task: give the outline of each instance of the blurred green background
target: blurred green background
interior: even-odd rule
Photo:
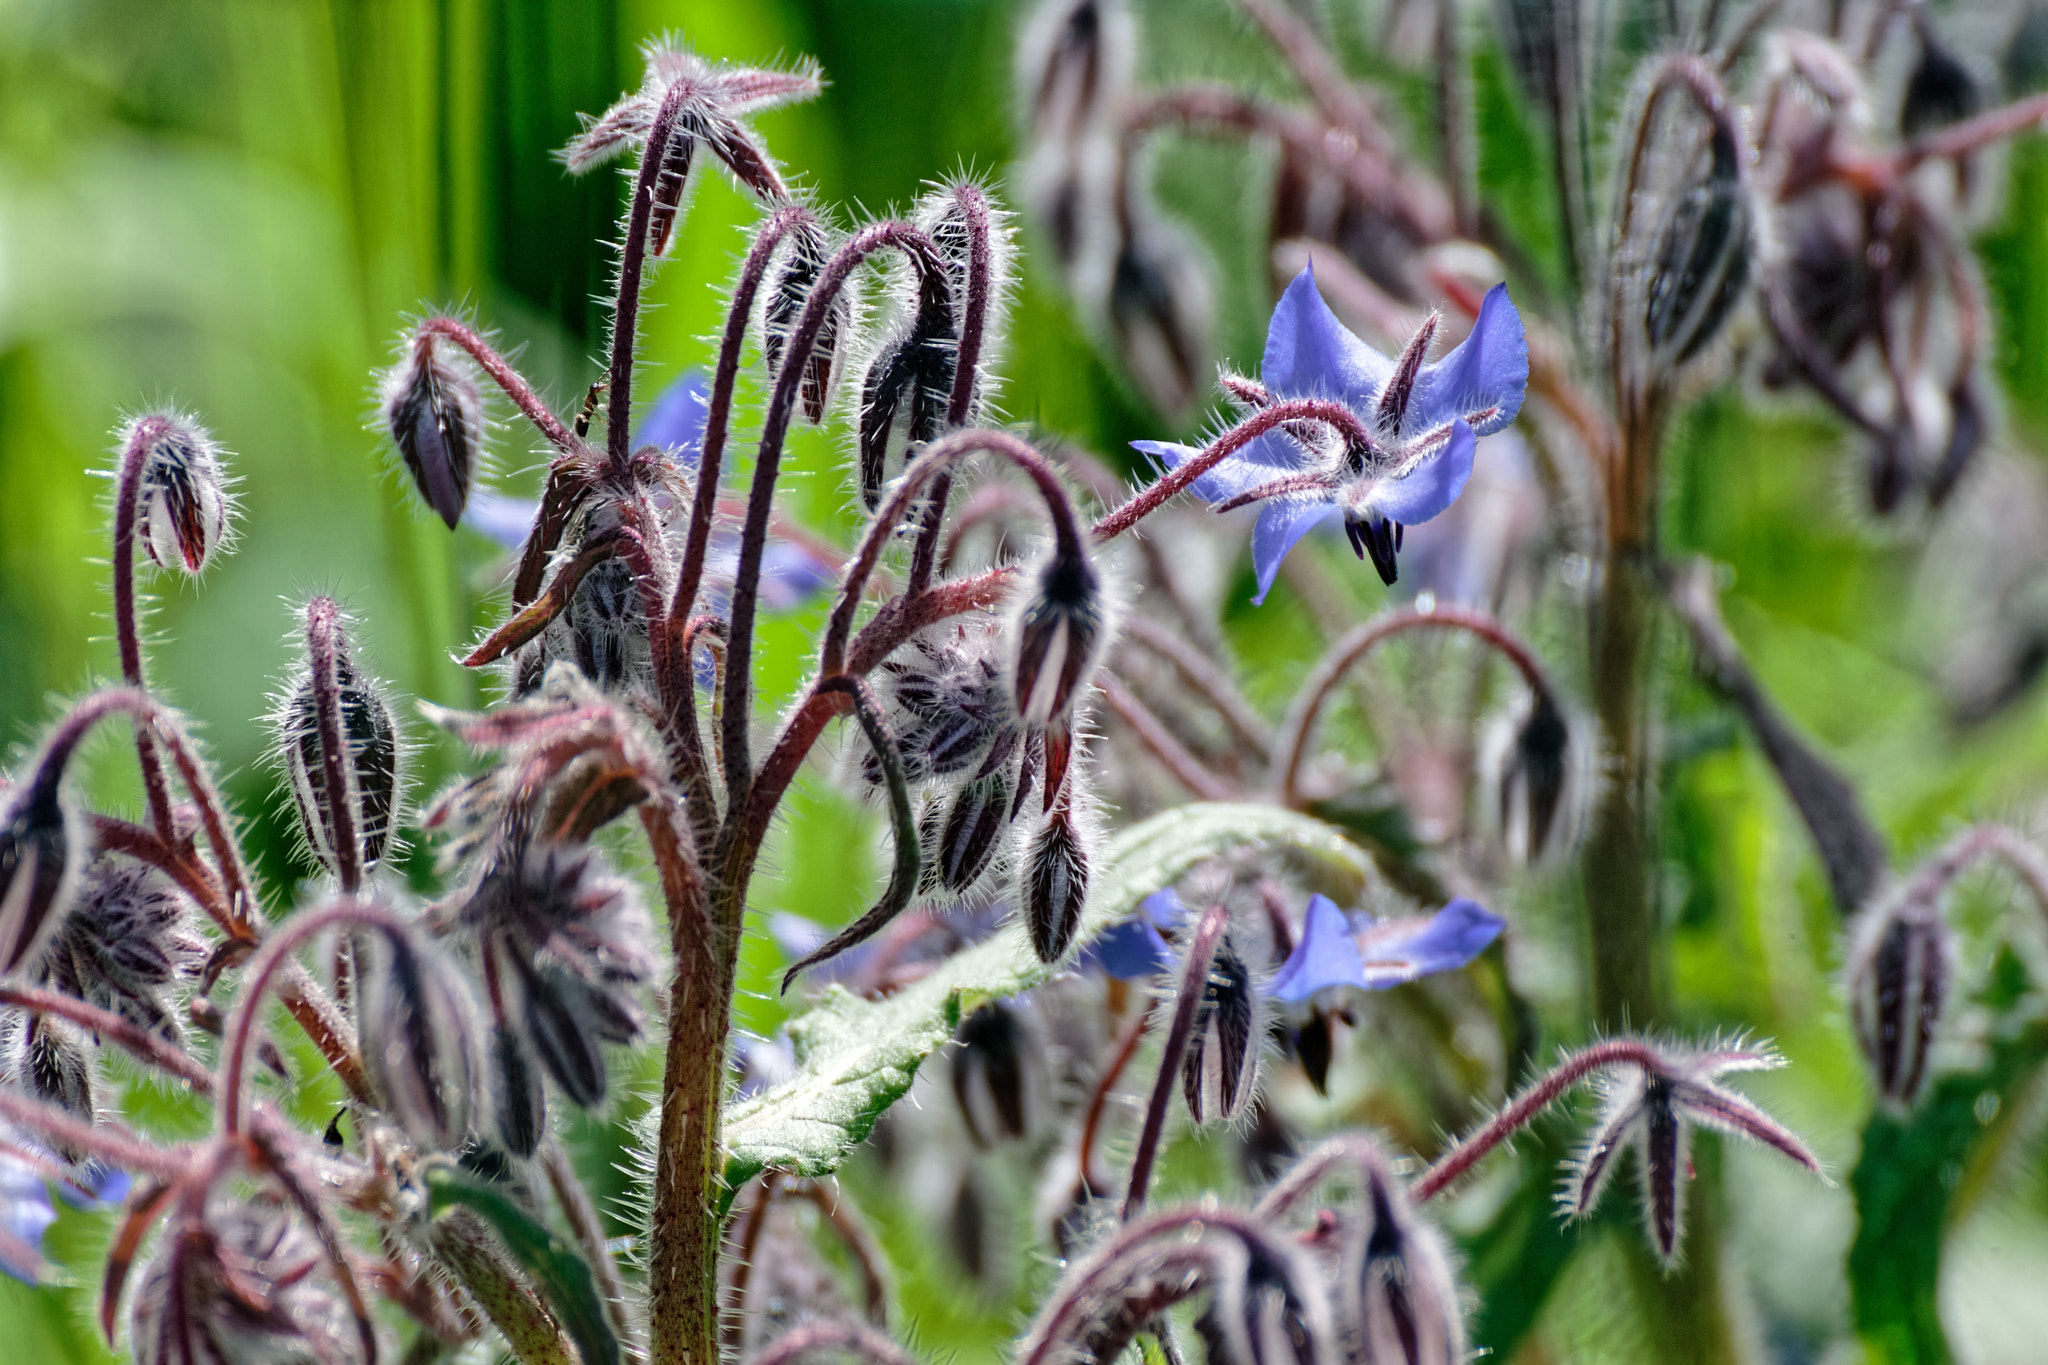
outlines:
[[[115,669],[107,627],[105,481],[110,433],[124,413],[166,402],[194,410],[231,451],[243,498],[239,545],[200,584],[157,580],[152,679],[198,722],[242,817],[273,905],[288,905],[296,870],[257,719],[290,660],[290,606],[312,590],[336,591],[356,611],[364,659],[404,695],[469,706],[485,694],[449,657],[499,610],[488,589],[496,547],[423,518],[370,428],[372,385],[409,313],[458,305],[494,331],[559,411],[572,408],[597,372],[620,177],[567,178],[550,154],[640,75],[637,44],[667,30],[711,58],[814,54],[832,82],[820,101],[760,120],[776,156],[825,203],[875,214],[961,167],[1001,176],[1012,157],[1012,4],[968,0],[369,2],[302,0],[0,0],[0,737],[29,745],[57,706]],[[2048,624],[2048,530],[1982,481],[1941,527],[1875,528],[1856,511],[1854,463],[1838,432],[1797,403],[1759,404],[1732,385],[1707,396],[1677,425],[1670,461],[1669,544],[1731,565],[1730,622],[1785,709],[1853,777],[1894,847],[1916,854],[1972,818],[2048,828],[2048,702],[2036,688],[1969,729],[1950,723],[1976,648],[1990,674]],[[1833,982],[1840,951],[1818,864],[1768,770],[1717,706],[1691,685],[1670,648],[1665,879],[1686,1028],[1747,1028],[1779,1038],[1795,1067],[1753,1086],[1846,1177],[1871,1103]],[[1965,1359],[2024,1362],[2048,1335],[2048,1175],[2036,1136],[2043,1094],[2035,1055],[1937,1180],[1951,1189],[1940,1311]],[[1731,1219],[1760,1338],[1780,1360],[1821,1359],[1848,1328],[1844,1255],[1856,1228],[1848,1188],[1821,1190],[1730,1150]],[[2013,152],[2013,186],[1982,243],[2000,321],[2007,412],[1998,473],[2040,504],[2048,421],[2048,150],[2036,139]],[[1029,235],[1005,366],[1005,411],[1106,453],[1167,430],[1105,366],[1029,253]],[[1269,300],[1258,240],[1264,171],[1245,153],[1188,147],[1162,158],[1162,193],[1222,263],[1220,349],[1255,357]],[[752,204],[705,176],[676,250],[649,295],[643,400],[688,367],[704,367]],[[800,792],[756,901],[833,921],[852,909],[845,860],[872,856],[866,819],[821,781]],[[1475,56],[1482,134],[1481,187],[1541,260],[1553,260],[1530,133],[1514,109],[1497,52],[1482,39]],[[1148,22],[1147,62],[1184,74],[1279,79],[1223,0],[1191,0]],[[0,1282],[0,1360],[98,1359],[80,1295]],[[1594,1254],[1544,1306],[1538,1358],[1627,1360],[1644,1345],[1613,1319]],[[962,1303],[910,1275],[900,1289],[921,1346],[988,1360],[1021,1300]],[[1274,711],[1311,656],[1306,622],[1281,598],[1254,617],[1237,592],[1230,629]],[[847,531],[837,435],[800,441],[790,505],[828,535]],[[2044,959],[2035,934],[2014,958],[1995,947],[2005,890],[1973,892],[1965,986]],[[771,693],[792,685],[814,617],[800,611],[767,627],[762,682]],[[533,489],[534,444],[507,422],[496,445],[500,487]],[[52,1253],[88,1282],[96,1220],[69,1216],[52,1237]],[[135,804],[130,764],[108,745],[90,784],[105,805]],[[414,772],[428,792],[454,771],[451,747],[427,745]],[[1337,7],[1356,62],[1379,70],[1353,9]],[[884,1237],[914,1267],[931,1259],[900,1219]],[[1573,677],[1583,646],[1561,629],[1544,644]],[[1387,72],[1403,108],[1427,107],[1420,78]],[[1965,1034],[1953,1063],[1986,1065],[1984,1038]],[[778,1006],[746,1000],[745,1022],[771,1028]],[[1347,569],[1365,613],[1381,590]],[[765,946],[748,954],[756,984],[776,959]]]

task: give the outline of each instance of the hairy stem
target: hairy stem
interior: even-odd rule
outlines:
[[[1178,1075],[1207,989],[1209,973],[1228,922],[1228,909],[1220,903],[1208,906],[1191,937],[1188,957],[1162,1048],[1160,1064],[1133,1160],[1130,1183],[1121,1214],[1127,1223],[1142,1210],[1171,1100],[1179,1081]]]
[[[147,693],[135,589],[135,553],[140,507],[141,481],[150,447],[171,426],[167,418],[151,416],[138,421],[122,453],[117,475],[112,553],[113,607],[123,681],[139,693]],[[159,836],[168,843],[177,841],[167,784],[143,716],[134,719],[135,740],[144,789],[152,823]]]

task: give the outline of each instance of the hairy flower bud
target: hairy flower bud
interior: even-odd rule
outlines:
[[[956,310],[943,262],[926,262],[917,281],[917,298],[909,323],[877,348],[862,380],[858,435],[860,492],[865,507],[875,509],[890,468],[908,458],[914,448],[937,437],[943,428],[958,362]]]
[[[1751,261],[1751,211],[1741,168],[1741,154],[1732,128],[1717,121],[1709,137],[1709,162],[1705,177],[1685,190],[1672,206],[1657,242],[1647,294],[1644,327],[1649,344],[1677,366],[1692,358],[1716,336],[1747,282]]]
[[[1100,578],[1079,546],[1057,548],[1036,574],[1033,592],[1023,600],[1013,628],[1012,692],[1018,716],[1038,726],[1064,722],[1098,660],[1108,637]]]
[[[8,1012],[4,1044],[0,1049],[0,1075],[38,1100],[89,1122],[96,1120],[95,1077],[86,1036],[69,1022],[51,1017]],[[88,1152],[60,1145],[53,1148],[68,1161],[83,1161]]]
[[[195,575],[201,572],[226,539],[232,503],[216,442],[194,422],[177,414],[151,414],[135,420],[121,433],[124,447],[138,438],[147,441],[140,475],[137,537],[151,560],[158,565]]]
[[[157,869],[111,853],[95,853],[82,874],[72,908],[45,954],[41,974],[55,989],[118,1014],[139,1027],[175,1040],[182,1033],[169,990],[174,980],[195,975],[206,952],[206,942],[191,930],[188,899]]]
[[[1908,139],[1963,121],[1977,113],[1983,105],[1983,92],[1969,68],[1938,40],[1923,11],[1914,11],[1921,56],[1909,75],[1899,111],[1900,132]]]
[[[1412,1210],[1404,1191],[1384,1170],[1374,1169],[1369,1178],[1354,1265],[1360,1295],[1358,1313],[1365,1360],[1390,1365],[1460,1365],[1466,1358],[1465,1331],[1457,1290],[1440,1236]]]
[[[1086,896],[1090,872],[1089,858],[1069,804],[1058,804],[1027,842],[1019,863],[1019,896],[1034,950],[1043,963],[1058,962],[1072,944]]]
[[[1562,804],[1568,780],[1569,726],[1554,700],[1546,691],[1536,691],[1529,712],[1516,731],[1502,765],[1499,797],[1501,826],[1526,861],[1535,862],[1546,851]]]
[[[1205,389],[1213,302],[1205,266],[1180,231],[1151,215],[1135,215],[1127,223],[1109,273],[1105,310],[1111,339],[1143,395],[1164,413],[1184,413]]]
[[[0,822],[0,973],[11,972],[38,959],[68,910],[80,863],[78,835],[59,791],[61,772],[44,771],[12,793]]]
[[[1120,89],[1128,77],[1133,33],[1129,16],[1120,0],[1047,0],[1032,14],[1019,47],[1019,74],[1028,128],[1041,141],[1066,141],[1104,122],[1113,114]]]
[[[568,615],[577,663],[587,678],[604,689],[619,689],[648,666],[649,648],[644,605],[632,567],[622,558],[614,555],[599,562],[583,575],[571,600]]]
[[[495,1097],[494,1122],[499,1141],[515,1156],[528,1157],[535,1151],[546,1128],[546,1095],[541,1076],[535,1071],[518,1031],[507,1027],[493,1028],[491,1040],[492,1089]]]
[[[1258,1046],[1265,1033],[1261,996],[1237,947],[1227,935],[1216,950],[1182,1064],[1183,1097],[1194,1123],[1229,1120],[1243,1111],[1255,1091],[1259,1067]]]
[[[323,1270],[325,1258],[318,1239],[302,1223],[268,1203],[221,1198],[210,1204],[203,1219],[165,1233],[132,1298],[130,1331],[136,1365],[185,1365],[195,1361],[303,1365],[355,1365],[363,1359],[361,1338],[351,1326],[354,1318]]]
[[[483,448],[484,412],[482,396],[466,362],[442,359],[436,337],[423,332],[407,343],[401,360],[388,373],[383,383],[381,408],[384,424],[426,504],[454,530],[462,514]]]
[[[928,848],[925,878],[927,886],[958,894],[970,887],[992,864],[1000,836],[1009,823],[1012,800],[1012,785],[1004,772],[999,771],[964,784],[943,807],[935,800],[930,807],[922,840]],[[943,809],[943,821],[936,818]]]
[[[954,1094],[969,1133],[977,1147],[987,1148],[1026,1135],[1030,1117],[1028,1062],[1031,1046],[1026,1025],[1014,1006],[997,1000],[978,1009],[963,1020],[957,1032],[951,1072]]]
[[[1247,1248],[1243,1277],[1211,1285],[1210,1302],[1195,1324],[1212,1365],[1319,1365],[1328,1358],[1329,1334],[1305,1268],[1281,1247],[1256,1245]]]
[[[1910,1106],[1917,1098],[1926,1077],[1928,1057],[1940,1026],[1952,970],[1951,935],[1936,903],[1915,895],[1904,895],[1866,911],[1848,962],[1847,987],[1854,1026],[1883,1098],[1899,1106]]]
[[[333,674],[345,761],[349,810],[363,866],[373,866],[383,857],[397,824],[403,752],[395,720],[376,683],[358,672],[337,629]],[[280,755],[309,850],[330,872],[339,875],[335,816],[323,752],[314,673],[309,668],[287,693],[276,720]]]
[[[424,943],[377,934],[361,936],[359,948],[363,996],[360,1032],[364,1065],[387,1110],[409,1132],[440,1150],[453,1150],[470,1131],[472,1103],[481,1068],[476,1057],[469,995],[454,965]]]
[[[779,374],[784,353],[827,260],[830,246],[823,229],[813,221],[806,221],[791,230],[778,270],[768,288],[763,308],[763,351],[770,374]],[[799,392],[800,410],[813,426],[824,422],[830,403],[843,342],[853,331],[853,305],[849,288],[843,286],[833,299],[804,364]]]

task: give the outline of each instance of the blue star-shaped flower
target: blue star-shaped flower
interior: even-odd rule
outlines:
[[[1384,922],[1355,933],[1345,913],[1326,897],[1317,894],[1309,902],[1300,939],[1268,988],[1268,996],[1288,1004],[1302,1004],[1323,991],[1346,986],[1364,990],[1386,989],[1428,975],[1464,967],[1500,934],[1505,922],[1474,902],[1459,897],[1432,915]]]
[[[1527,344],[1521,320],[1503,284],[1487,292],[1469,337],[1433,364],[1425,362],[1438,325],[1432,313],[1396,359],[1389,359],[1363,343],[1338,321],[1315,288],[1311,266],[1291,283],[1272,314],[1260,378],[1271,400],[1318,398],[1343,402],[1372,434],[1368,441],[1341,438],[1319,423],[1294,423],[1258,437],[1193,481],[1193,490],[1221,511],[1259,501],[1265,504],[1251,543],[1262,603],[1287,552],[1311,529],[1340,516],[1360,558],[1370,555],[1385,582],[1394,583],[1402,528],[1435,518],[1456,500],[1470,475],[1476,438],[1506,427],[1518,414],[1528,381]],[[1200,453],[1194,447],[1140,440],[1132,446],[1175,467]]]

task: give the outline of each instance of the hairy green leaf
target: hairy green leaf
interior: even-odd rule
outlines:
[[[799,1072],[790,1081],[731,1107],[724,1128],[726,1205],[747,1179],[769,1167],[812,1178],[832,1172],[889,1106],[909,1090],[921,1060],[949,1040],[963,1015],[990,999],[1017,994],[1049,978],[1057,970],[1036,960],[1021,925],[1012,921],[987,941],[966,949],[902,991],[881,1000],[862,1000],[836,985],[789,1027]],[[1325,823],[1273,806],[1209,803],[1170,810],[1114,836],[1093,879],[1076,942],[1082,944],[1133,909],[1142,898],[1173,883],[1204,861],[1255,848],[1285,856],[1316,886],[1344,904],[1357,901],[1372,874],[1366,854]]]

